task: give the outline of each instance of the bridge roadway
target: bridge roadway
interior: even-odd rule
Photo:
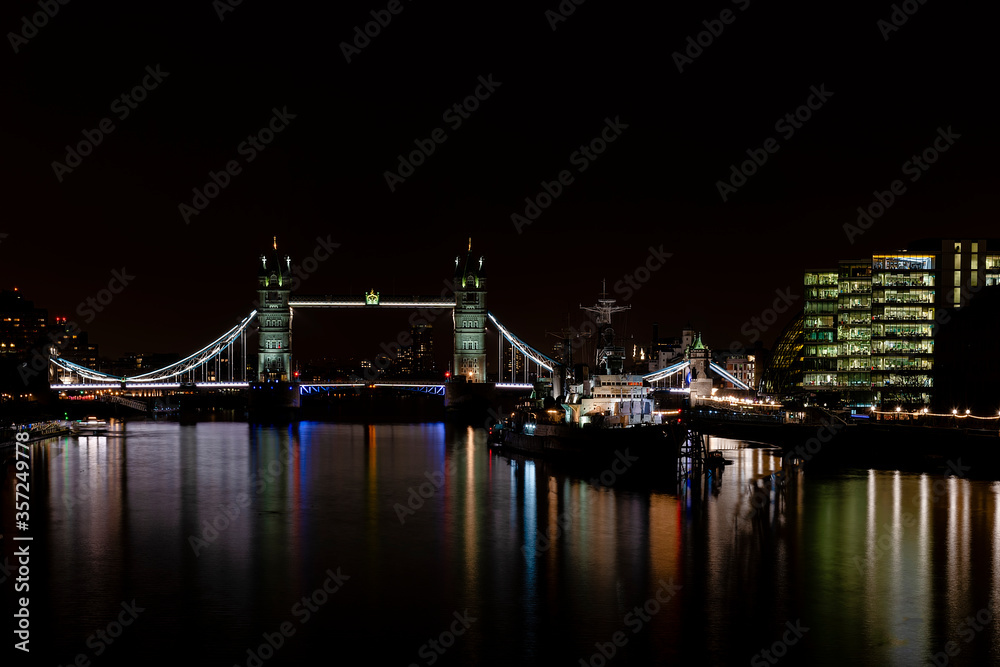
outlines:
[[[373,383],[358,382],[338,383],[298,383],[301,389],[305,394],[337,388],[393,388],[412,389],[444,396],[446,384],[442,383],[426,383],[398,381],[384,381]],[[59,391],[121,389],[121,382],[108,382],[105,383],[50,384],[50,390]],[[124,388],[128,390],[137,389],[178,389],[182,387],[182,383],[156,382],[126,382]],[[192,385],[199,389],[223,389],[234,388],[243,389],[249,386],[249,382],[197,382]],[[524,390],[535,388],[531,383],[496,383],[494,388],[504,390]],[[184,387],[192,387],[191,383],[183,383]]]
[[[289,307],[350,308],[378,307],[387,308],[436,308],[455,309],[455,297],[435,296],[378,296],[370,303],[366,295],[359,296],[353,295],[311,295],[309,296],[290,296],[289,301]]]

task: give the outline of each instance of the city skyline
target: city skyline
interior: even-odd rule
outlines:
[[[165,10],[121,5],[87,10],[66,4],[42,26],[28,29],[37,4],[10,7],[3,18],[10,35],[10,121],[3,130],[8,151],[3,175],[14,196],[0,243],[4,287],[18,286],[54,314],[75,319],[78,307],[123,272],[136,278],[86,327],[108,352],[193,351],[244,317],[253,301],[253,263],[273,236],[297,264],[326,244],[338,246],[301,282],[300,293],[439,293],[468,237],[490,265],[490,307],[540,349],[548,347],[545,332],[583,321],[578,306],[592,302],[606,278],[611,294],[632,305],[627,333],[645,340],[654,320],[666,334],[691,323],[718,349],[742,338],[740,328],[769,304],[743,292],[749,281],[764,295],[796,287],[804,269],[893,249],[909,240],[942,235],[942,219],[963,238],[987,237],[996,139],[982,76],[988,40],[975,38],[983,23],[946,7],[924,6],[893,20],[893,7],[788,10],[743,0],[713,7],[632,9],[587,4],[555,19],[558,8],[503,9],[403,4],[387,23],[384,6],[352,5],[275,13],[250,5]],[[671,255],[639,290],[627,284],[652,250]],[[361,315],[317,322],[316,329],[368,327]],[[379,16],[383,23],[366,42],[356,33]],[[372,322],[373,336],[392,336],[399,327]],[[68,155],[89,137],[96,143],[78,160]],[[377,353],[376,340],[356,342],[360,356]]]
[[[994,233],[1000,129],[993,114],[994,7],[910,0],[869,3],[623,3],[565,0],[520,4],[374,0],[331,3],[266,3],[250,0],[161,3],[16,0],[0,9],[3,115],[0,162],[5,204],[0,229],[0,571],[12,664],[134,665],[158,654],[191,652],[196,663],[258,667],[320,663],[342,655],[381,665],[702,665],[987,664],[1000,662],[1000,389],[1000,347],[1000,234]]]

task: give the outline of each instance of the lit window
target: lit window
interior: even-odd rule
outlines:
[[[953,302],[956,308],[960,306],[961,292],[960,288],[956,287],[953,293]]]
[[[954,272],[954,280],[953,285],[960,285],[961,283],[961,271],[957,270],[955,271]]]

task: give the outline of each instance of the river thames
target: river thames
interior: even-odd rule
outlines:
[[[246,666],[337,662],[412,665],[541,665],[752,664],[966,665],[1000,663],[1000,513],[997,508],[1000,484],[956,462],[950,475],[857,470],[821,475],[798,469],[774,478],[781,461],[767,450],[712,439],[734,463],[720,476],[670,493],[621,483],[641,463],[627,452],[608,462],[603,484],[542,462],[496,454],[487,449],[484,430],[440,424],[354,425],[307,422],[279,428],[229,423],[135,423],[108,436],[62,437],[31,446],[31,658],[47,664],[142,664],[149,661]],[[15,471],[8,459],[3,487],[4,591],[13,614],[14,513]]]

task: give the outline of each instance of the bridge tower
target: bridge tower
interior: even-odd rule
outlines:
[[[711,360],[711,350],[703,344],[699,333],[694,343],[687,348],[687,356],[690,363],[691,380],[690,385],[690,402],[693,406],[712,396],[713,381],[708,374],[709,367]]]
[[[455,307],[453,312],[454,322],[454,373],[465,377],[467,381],[480,383],[486,381],[486,320],[487,316],[486,295],[486,276],[483,256],[477,260],[472,257],[470,238],[468,252],[464,261],[458,256],[455,260]]]
[[[257,380],[262,382],[271,381],[288,382],[292,380],[291,349],[291,313],[289,302],[292,280],[289,256],[282,258],[278,255],[275,238],[273,250],[261,256],[258,274],[258,314],[259,336]]]

